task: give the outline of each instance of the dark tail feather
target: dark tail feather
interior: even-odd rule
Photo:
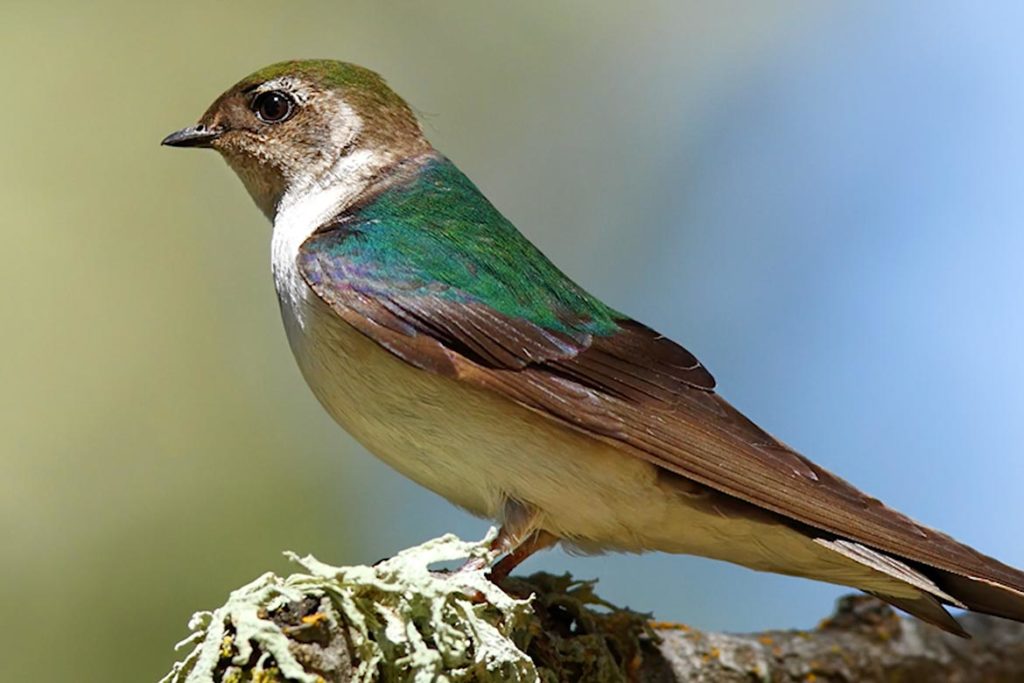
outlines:
[[[1024,622],[1024,591],[995,582],[983,579],[966,577],[941,570],[932,570],[931,572],[937,583],[942,589],[966,605],[968,609],[1021,622]]]
[[[967,609],[1017,621],[1024,622],[1024,592],[1004,585],[983,579],[966,577],[941,570],[932,569],[931,573],[941,590],[962,603]],[[964,637],[971,637],[944,608],[939,599],[922,592],[919,597],[913,599],[899,598],[881,594],[875,594],[880,598],[924,621],[952,634]]]
[[[910,564],[905,560],[847,539],[839,538],[814,538],[815,542],[867,567],[898,580],[921,592],[915,597],[896,597],[873,591],[867,591],[924,621],[956,635],[969,637],[953,617],[946,612],[942,605],[950,605],[1017,621],[1024,622],[1024,573],[979,555],[981,559],[991,564],[998,572],[991,575],[1007,577],[1004,581],[975,577],[969,577],[920,563]]]

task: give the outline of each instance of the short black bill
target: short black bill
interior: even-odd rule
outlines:
[[[222,131],[212,128],[208,128],[201,124],[194,126],[188,127],[172,133],[166,137],[161,141],[161,145],[180,147],[209,147],[213,140],[219,137]]]

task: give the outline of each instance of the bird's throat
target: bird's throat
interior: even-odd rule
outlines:
[[[296,260],[302,243],[318,229],[340,215],[366,192],[390,161],[387,157],[371,150],[360,149],[338,159],[329,172],[320,178],[293,184],[271,210],[274,225],[271,248],[272,264],[275,283],[282,305],[296,304],[298,299],[307,295],[307,287],[298,271]]]

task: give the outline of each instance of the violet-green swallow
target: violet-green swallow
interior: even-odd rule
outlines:
[[[563,274],[490,203],[476,186],[426,140],[412,110],[375,72],[337,61],[293,61],[266,67],[221,94],[196,125],[170,134],[163,145],[214,148],[227,160],[272,225],[272,270],[288,340],[308,385],[333,419],[392,468],[476,515],[494,519],[502,524],[495,547],[506,554],[491,571],[501,576],[538,549],[560,543],[582,552],[655,550],[704,556],[763,570],[860,588],[952,633],[965,634],[943,606],[950,605],[1024,621],[1024,574],[909,518],[819,467],[758,427],[719,396],[711,373],[686,349],[601,302]]]

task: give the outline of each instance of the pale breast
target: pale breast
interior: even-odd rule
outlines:
[[[599,442],[564,429],[496,395],[411,367],[347,324],[307,288],[307,295],[296,302],[300,310],[295,310],[292,298],[282,297],[282,310],[291,347],[307,382],[331,416],[370,451],[408,477],[474,513],[497,518],[504,498],[534,503],[561,517],[566,498],[566,483],[584,477],[586,492],[614,499],[636,496],[657,478],[653,466],[630,458]]]

